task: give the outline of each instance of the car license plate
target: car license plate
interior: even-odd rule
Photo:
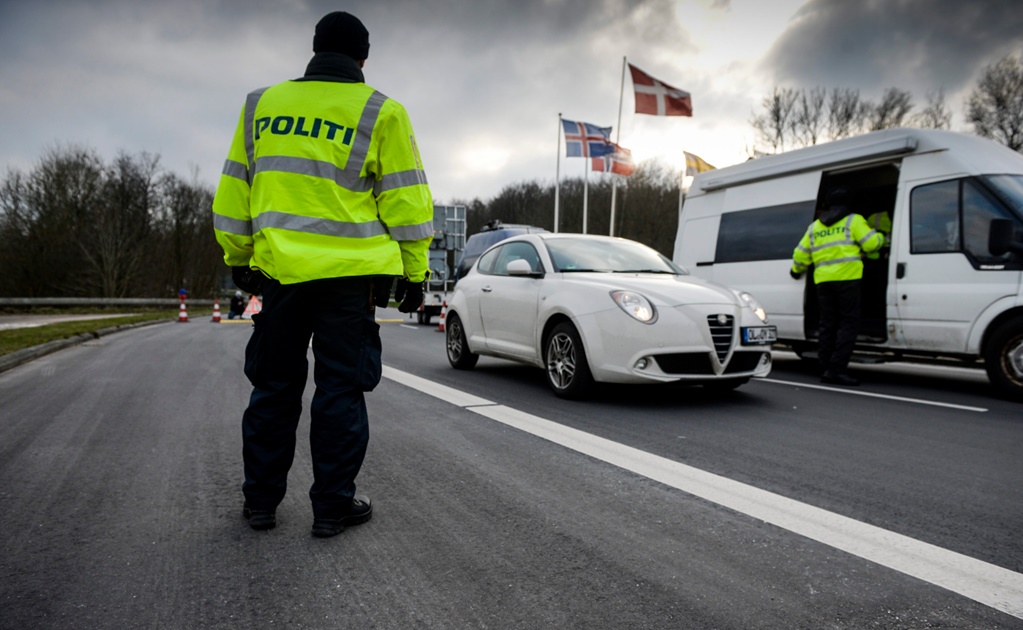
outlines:
[[[775,326],[766,326],[762,327],[742,327],[742,341],[743,345],[765,345],[777,341],[777,330]]]

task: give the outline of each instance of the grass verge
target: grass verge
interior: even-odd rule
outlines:
[[[164,319],[175,319],[180,315],[178,310],[168,310],[141,313],[112,318],[56,323],[35,327],[0,330],[0,356],[26,348],[97,331],[101,329],[142,322]]]

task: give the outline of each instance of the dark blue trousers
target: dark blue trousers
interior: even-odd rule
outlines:
[[[835,374],[845,373],[853,352],[858,334],[861,314],[861,280],[823,282],[816,285],[820,312],[819,333],[819,359],[822,370]]]
[[[288,473],[294,458],[297,428],[302,410],[302,397],[308,374],[308,351],[312,340],[315,391],[311,405],[310,445],[315,480],[309,492],[315,517],[336,517],[346,515],[356,490],[355,480],[365,457],[369,436],[368,415],[363,393],[376,387],[381,377],[381,344],[367,277],[320,280],[288,285],[269,280],[263,291],[263,311],[253,317],[254,329],[246,349],[245,373],[254,387],[243,418],[244,498],[250,508],[275,509],[285,497]]]

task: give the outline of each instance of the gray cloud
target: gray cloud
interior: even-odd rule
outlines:
[[[1023,47],[1023,12],[1017,0],[868,0],[851,2],[847,0],[812,0],[793,16],[787,29],[764,60],[763,67],[773,72],[779,83],[797,86],[822,85],[830,87],[852,87],[875,93],[892,86],[909,89],[920,99],[929,91],[944,87],[947,93],[955,93],[969,87],[984,64]]]

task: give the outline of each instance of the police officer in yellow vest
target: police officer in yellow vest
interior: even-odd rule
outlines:
[[[884,237],[869,226],[862,216],[851,211],[848,192],[843,188],[836,188],[827,194],[827,209],[810,226],[793,253],[793,264],[790,274],[798,280],[812,264],[820,311],[819,340],[819,358],[823,371],[822,382],[850,386],[858,385],[858,381],[846,372],[856,340],[861,312],[861,280],[863,272],[862,254],[878,251],[884,243]]]
[[[419,308],[428,271],[428,248],[433,236],[433,203],[409,118],[403,106],[365,84],[362,70],[369,51],[368,31],[359,19],[342,11],[324,16],[314,29],[313,56],[303,77],[254,91],[246,99],[213,204],[215,232],[239,289],[264,296],[262,312],[254,317],[253,332],[246,349],[245,373],[254,387],[243,417],[244,515],[253,529],[272,529],[276,524],[276,509],[285,495],[288,471],[292,463],[308,368],[307,351],[311,344],[315,362],[310,434],[314,481],[309,493],[313,511],[313,535],[326,538],[370,519],[373,510],[369,498],[356,492],[355,480],[365,457],[369,432],[364,392],[374,389],[381,376],[381,346],[374,305],[387,306],[393,284],[401,312],[411,312]]]

